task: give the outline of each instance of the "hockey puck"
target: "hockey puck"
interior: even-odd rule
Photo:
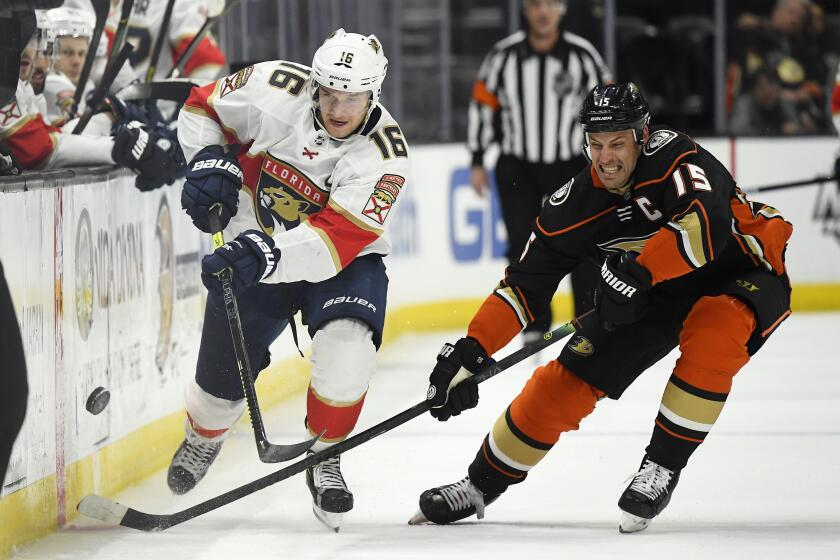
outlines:
[[[101,386],[94,389],[88,397],[85,407],[91,414],[98,415],[107,407],[110,399],[110,392]]]

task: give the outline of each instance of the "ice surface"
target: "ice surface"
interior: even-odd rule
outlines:
[[[692,459],[667,510],[643,534],[619,535],[617,499],[641,459],[675,355],[671,354],[644,375],[617,401],[602,400],[578,432],[566,435],[527,479],[487,508],[487,518],[446,526],[407,526],[422,490],[461,478],[489,427],[526,380],[535,362],[505,372],[482,385],[480,406],[442,425],[426,415],[346,453],[342,459],[344,475],[355,496],[355,509],[345,516],[340,534],[329,532],[314,518],[302,474],[162,533],[148,534],[80,519],[71,526],[16,552],[19,559],[115,559],[152,558],[156,560],[307,559],[602,559],[741,559],[840,558],[840,351],[837,341],[840,313],[794,314],[735,379],[735,388],[713,432]],[[440,333],[403,338],[379,354],[379,372],[371,387],[359,426],[364,429],[424,399],[428,371],[443,340],[456,340],[460,333]],[[119,502],[153,514],[177,511],[282,467],[259,462],[249,426],[243,424],[227,441],[216,463],[193,493],[178,498],[167,491],[164,471],[115,497]],[[270,441],[297,441],[303,433],[304,400],[299,398],[264,413]],[[559,351],[559,343],[541,355],[546,361]]]

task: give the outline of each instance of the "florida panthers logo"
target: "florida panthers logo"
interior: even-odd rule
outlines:
[[[280,224],[287,230],[296,227],[311,214],[323,208],[328,198],[328,192],[319,187],[309,178],[298,169],[287,163],[266,155],[262,165],[256,193],[256,214],[261,227],[269,236],[273,233],[275,224]]]

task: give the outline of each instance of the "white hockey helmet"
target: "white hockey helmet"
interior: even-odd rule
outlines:
[[[367,36],[355,33],[347,33],[343,28],[339,28],[328,37],[315,53],[312,61],[309,88],[315,114],[318,119],[318,85],[341,91],[354,92],[370,91],[371,97],[365,122],[379,102],[383,82],[386,75],[388,62],[381,44],[377,37],[371,34]]]
[[[59,37],[65,36],[76,37],[91,37],[95,23],[94,15],[86,10],[74,8],[60,7],[46,11],[46,25],[47,37],[49,41],[54,42]]]

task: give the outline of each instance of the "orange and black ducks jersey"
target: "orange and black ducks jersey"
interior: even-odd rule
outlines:
[[[785,275],[784,252],[793,227],[772,207],[747,200],[726,168],[688,135],[665,128],[654,128],[643,148],[633,175],[631,188],[622,196],[606,191],[591,164],[554,193],[545,203],[535,223],[531,237],[519,261],[509,266],[503,279],[472,320],[468,332],[491,354],[506,344],[527,324],[546,311],[561,279],[582,261],[589,260],[600,264],[610,252],[628,251],[638,253],[637,261],[651,272],[653,283],[650,296],[653,300],[690,302],[704,295],[714,293],[715,289],[738,272],[758,267],[777,275]]]

